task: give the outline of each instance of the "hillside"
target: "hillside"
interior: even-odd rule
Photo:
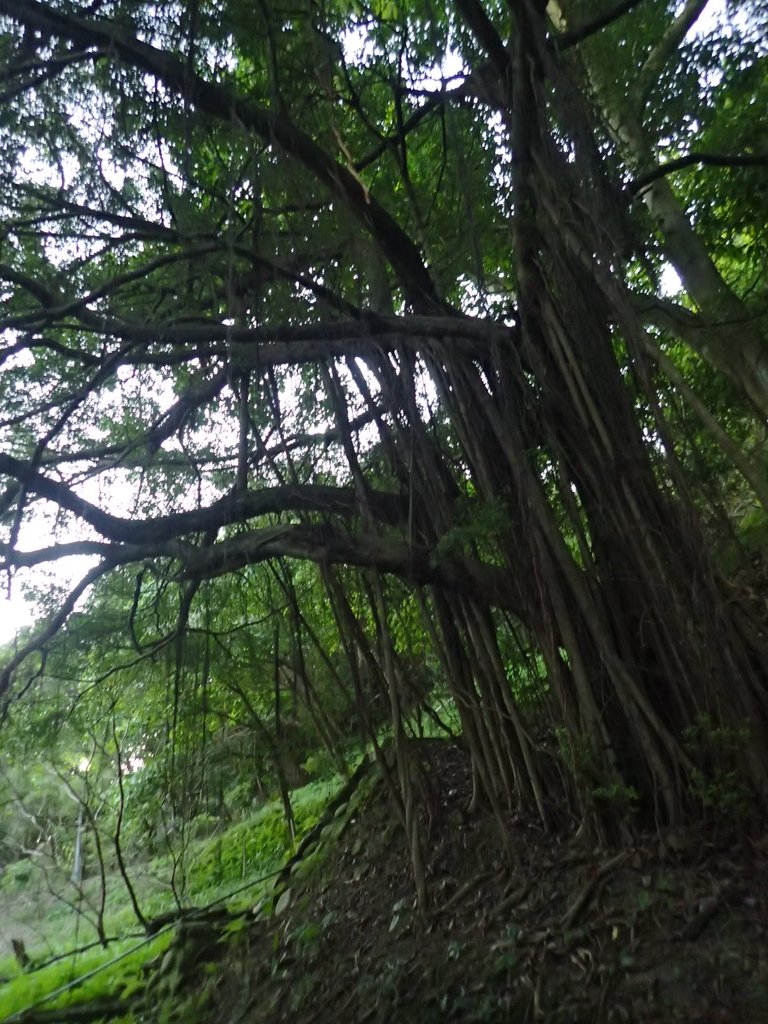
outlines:
[[[377,768],[370,771],[350,798],[321,819],[324,826],[277,878],[271,893],[250,909],[231,916],[218,907],[180,924],[170,947],[145,974],[146,990],[131,995],[131,1009],[102,1018],[127,1022],[194,1021],[203,1024],[287,1022],[500,1022],[548,1021],[552,1024],[634,1021],[649,1024],[736,1022],[762,1024],[768,1013],[768,837],[702,831],[648,833],[633,845],[598,852],[580,835],[545,836],[535,822],[519,816],[509,824],[509,851],[500,844],[498,823],[484,810],[466,814],[472,787],[465,753],[443,741],[421,741],[410,749],[424,764],[429,904],[423,917],[416,912],[411,871],[401,828],[394,823],[386,782]],[[100,1006],[85,1004],[67,1011],[44,1010],[12,1018],[13,1022],[97,1020]]]
[[[282,914],[255,923],[209,989],[206,1021],[418,1022],[546,1020],[552,1024],[629,1020],[653,1024],[729,1021],[757,1024],[768,1017],[768,839],[680,833],[649,834],[636,846],[597,853],[573,834],[554,839],[543,835],[535,822],[520,818],[510,823],[510,853],[501,848],[497,823],[483,811],[468,818],[464,810],[471,794],[467,760],[460,750],[436,741],[418,748],[428,767],[430,909],[422,920],[415,912],[410,868],[401,830],[395,826],[382,782],[340,838],[330,841],[309,880],[290,881],[290,902]]]

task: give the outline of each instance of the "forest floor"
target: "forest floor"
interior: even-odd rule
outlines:
[[[383,783],[346,820],[318,854],[310,872],[295,871],[277,891],[273,910],[243,927],[205,982],[197,981],[178,1005],[179,1019],[216,1024],[378,1022],[549,1022],[553,1024],[599,1024],[603,1022],[764,1024],[768,1019],[768,838],[762,835],[718,836],[715,832],[650,834],[634,845],[610,850],[592,850],[576,835],[555,840],[526,819],[512,822],[514,864],[505,853],[491,814],[466,815],[471,789],[467,760],[460,749],[436,740],[419,744],[429,777],[428,864],[429,907],[423,916],[416,913],[410,860]]]
[[[608,1024],[631,1021],[640,1024],[764,1024],[768,1019],[768,836],[713,831],[649,833],[630,845],[598,850],[577,833],[554,838],[528,819],[510,821],[511,856],[500,840],[500,829],[490,812],[467,813],[472,791],[468,760],[460,746],[428,739],[412,745],[425,768],[425,839],[428,906],[418,914],[409,855],[382,776],[371,770],[350,798],[337,799],[259,904],[231,915],[220,905],[182,922],[170,947],[142,971],[143,983],[128,993],[117,984],[102,1004],[82,1003],[62,1011],[40,1008],[9,1019],[42,1024],[103,1020],[128,1024],[379,1024],[457,1022]]]

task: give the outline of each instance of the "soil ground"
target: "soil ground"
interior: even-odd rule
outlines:
[[[220,963],[196,971],[192,985],[173,998],[178,1019],[210,1024],[376,1024],[395,1022],[548,1022],[558,1024],[594,1024],[631,1021],[640,1024],[766,1024],[768,1016],[768,837],[702,830],[697,833],[648,833],[634,845],[610,850],[589,848],[579,835],[547,836],[531,820],[510,821],[511,855],[503,848],[497,823],[489,813],[466,814],[472,792],[467,757],[459,747],[430,740],[418,745],[429,779],[424,828],[430,906],[422,916],[416,913],[410,859],[383,782],[324,846],[311,871],[293,872],[273,914],[251,915],[244,927],[220,947]]]

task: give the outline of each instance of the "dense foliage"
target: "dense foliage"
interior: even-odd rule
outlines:
[[[765,606],[747,585],[768,501],[764,438],[768,409],[767,268],[766,11],[759,3],[573,0],[461,0],[442,6],[419,0],[152,3],[141,0],[1,0],[0,196],[2,567],[14,592],[34,595],[41,621],[5,653],[2,675],[5,864],[40,844],[74,840],[77,815],[100,862],[167,843],[182,851],[193,823],[230,820],[278,793],[289,831],[296,829],[290,791],[308,779],[347,771],[352,750],[393,741],[398,800],[420,898],[426,898],[416,804],[425,792],[404,742],[409,732],[461,733],[472,755],[476,800],[491,804],[504,837],[511,812],[522,807],[552,831],[580,823],[600,837],[620,835],[636,823],[764,814],[768,798]]]

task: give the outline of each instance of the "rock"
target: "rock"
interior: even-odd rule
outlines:
[[[292,891],[290,887],[287,887],[279,897],[276,904],[274,913],[275,917],[280,917],[288,908],[291,902],[292,895]]]

